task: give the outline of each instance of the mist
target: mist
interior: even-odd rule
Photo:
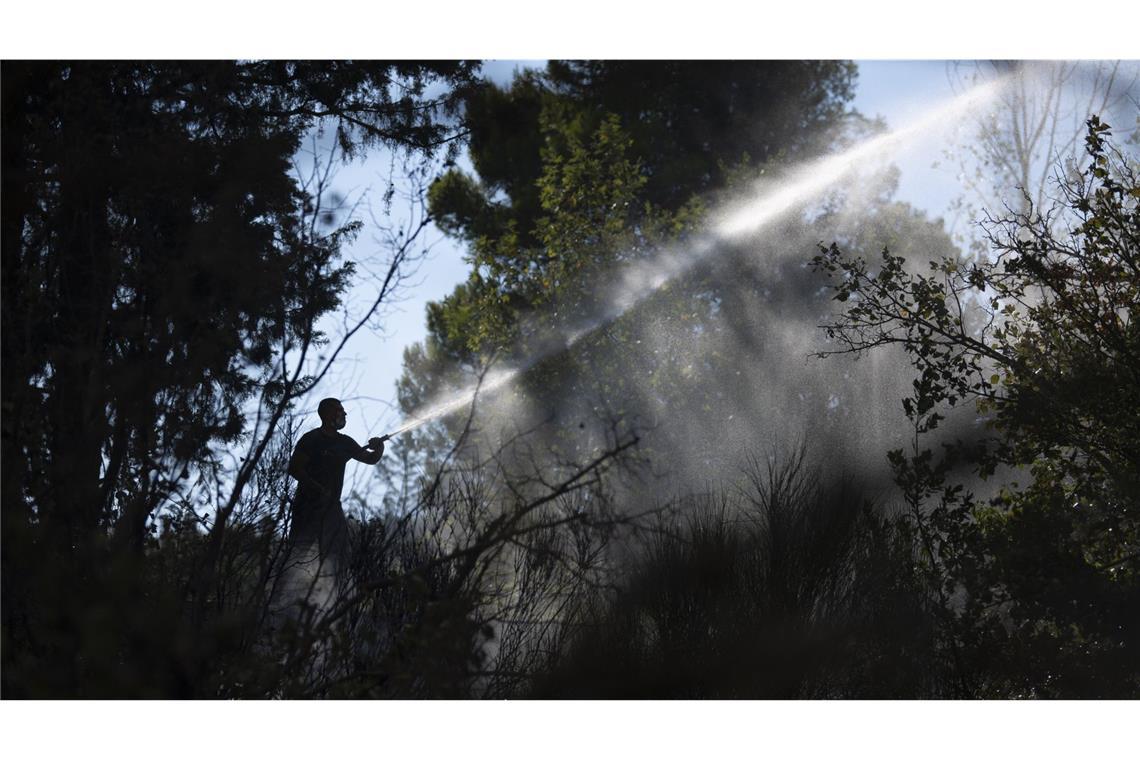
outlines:
[[[902,203],[884,204],[896,180],[889,158],[937,128],[944,129],[975,116],[1003,91],[1004,81],[997,79],[932,108],[909,123],[838,152],[781,169],[751,183],[707,212],[702,227],[679,241],[667,241],[608,270],[585,289],[593,293],[593,308],[571,314],[544,312],[523,323],[522,363],[510,368],[494,363],[477,369],[475,382],[415,411],[389,435],[394,437],[446,416],[471,423],[470,442],[477,451],[495,451],[515,440],[557,456],[589,456],[602,450],[617,429],[639,434],[646,467],[641,473],[657,501],[737,483],[751,459],[786,456],[802,446],[833,475],[856,475],[875,484],[889,481],[885,452],[903,445],[907,425],[899,401],[909,393],[912,371],[902,353],[885,350],[866,356],[820,355],[835,350],[820,327],[838,309],[824,280],[806,265],[822,242],[845,241],[871,257],[885,247],[917,267],[958,252],[945,228]],[[553,390],[525,377],[533,368],[565,359],[571,377]],[[599,381],[592,366],[620,367],[620,382]],[[970,435],[971,415],[964,413],[965,428],[948,428]]]

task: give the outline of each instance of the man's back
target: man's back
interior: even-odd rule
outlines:
[[[321,555],[338,552],[344,549],[346,525],[340,502],[346,464],[360,448],[352,438],[346,435],[314,429],[303,435],[295,447],[294,458],[300,477],[294,502],[290,538],[295,545],[318,543]]]
[[[301,471],[307,477],[299,480],[298,491],[298,498],[323,497],[332,501],[339,502],[343,485],[345,465],[361,447],[350,437],[340,433],[329,433],[318,428],[304,434],[296,445],[294,455],[303,454],[298,463]],[[323,489],[323,493],[312,486],[318,485]]]

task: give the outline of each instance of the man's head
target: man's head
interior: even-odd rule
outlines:
[[[318,406],[318,414],[324,425],[339,430],[345,427],[347,421],[346,414],[340,401],[335,398],[326,398],[321,400]]]

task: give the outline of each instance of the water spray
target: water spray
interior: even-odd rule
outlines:
[[[509,371],[502,372],[490,378],[485,378],[476,388],[465,391],[454,396],[450,399],[439,403],[415,415],[404,420],[398,428],[379,437],[382,442],[394,437],[415,429],[427,423],[448,415],[472,403],[479,393],[489,393],[494,391],[511,381],[522,371],[532,366],[534,362],[529,364]],[[551,354],[543,354],[542,359]]]
[[[630,266],[624,273],[608,308],[583,325],[565,335],[551,347],[538,353],[519,366],[481,378],[480,382],[405,419],[398,428],[382,436],[384,441],[422,426],[473,404],[479,395],[493,393],[541,361],[566,351],[584,337],[595,332],[645,300],[679,275],[715,253],[720,245],[747,238],[795,207],[818,196],[863,165],[910,141],[957,119],[990,101],[1009,79],[1002,78],[977,87],[929,111],[905,126],[858,144],[839,154],[804,163],[790,171],[777,189],[762,188],[740,201],[730,204],[713,218],[713,222],[705,234],[682,249],[667,249],[653,259]]]

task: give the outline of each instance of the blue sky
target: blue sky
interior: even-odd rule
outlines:
[[[331,373],[304,409],[312,414],[303,426],[318,424],[313,410],[318,399],[331,394],[343,398],[350,417],[345,432],[361,440],[394,429],[401,419],[395,408],[395,383],[401,373],[403,349],[426,336],[425,305],[442,298],[467,276],[468,268],[463,259],[463,250],[432,228],[427,239],[435,241],[429,257],[418,268],[398,303],[384,315],[382,332],[360,332],[350,342],[335,373]],[[853,107],[868,116],[882,116],[890,127],[896,127],[954,94],[947,76],[947,63],[942,61],[859,60],[859,78]],[[898,199],[908,202],[935,217],[942,216],[958,190],[952,173],[946,168],[931,166],[941,155],[939,136],[932,136],[895,157],[901,172]],[[334,187],[352,198],[371,188],[384,188],[388,165],[384,155],[373,155],[364,161],[341,169]],[[497,82],[507,83],[519,67],[543,65],[541,61],[498,61],[487,62],[483,71]],[[366,228],[351,254],[364,257],[376,248]],[[372,291],[363,284],[353,296],[364,301]]]

